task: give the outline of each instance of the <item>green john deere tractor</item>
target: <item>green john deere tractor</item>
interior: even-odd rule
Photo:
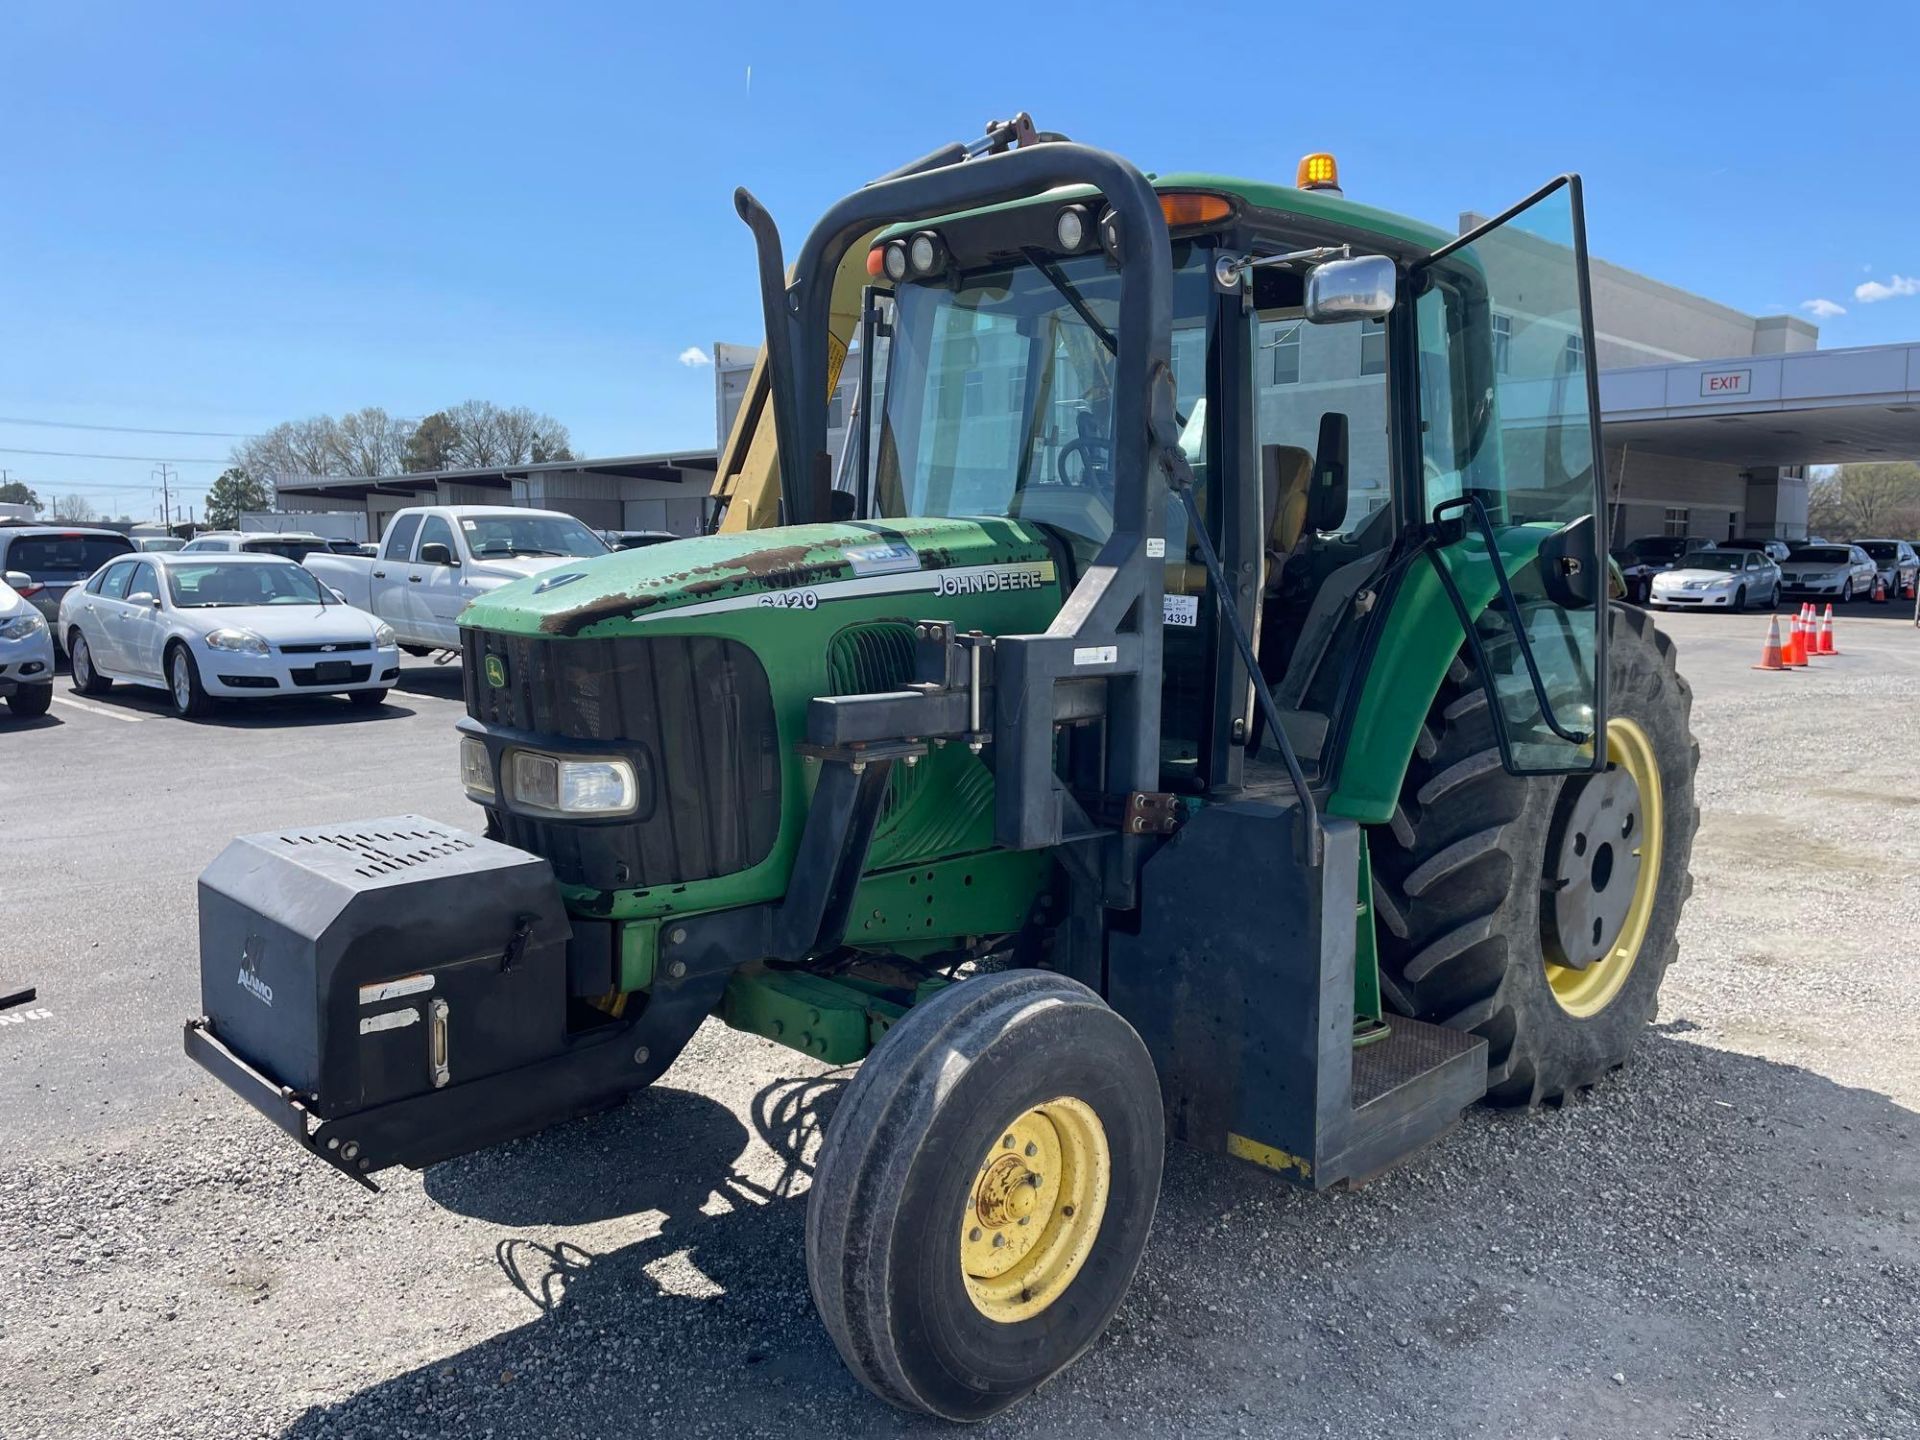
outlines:
[[[1689,695],[1664,636],[1610,593],[1580,182],[1564,176],[1470,235],[1453,237],[1343,199],[1318,159],[1295,188],[1191,173],[1150,179],[1116,156],[1016,126],[936,152],[836,203],[788,267],[767,213],[736,196],[757,241],[769,344],[759,410],[777,437],[780,524],[583,561],[492,592],[465,612],[460,769],[486,834],[405,816],[237,840],[201,879],[203,1015],[187,1026],[187,1050],[316,1155],[352,1176],[430,1163],[600,1108],[658,1078],[708,1015],[856,1073],[831,1121],[808,1198],[807,1263],[817,1307],[850,1369],[894,1405],[972,1420],[1006,1407],[1089,1349],[1119,1305],[1147,1243],[1167,1134],[1314,1190],[1371,1176],[1446,1129],[1476,1100],[1532,1105],[1593,1081],[1628,1057],[1673,955],[1695,825]],[[850,293],[861,339],[858,437],[837,475],[826,457],[826,400],[845,354]]]

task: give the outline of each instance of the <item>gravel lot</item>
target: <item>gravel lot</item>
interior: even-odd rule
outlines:
[[[453,772],[458,673],[412,661],[389,709],[365,716],[337,701],[283,702],[191,725],[164,716],[157,696],[61,697],[45,722],[0,722],[0,813],[8,818],[0,979],[39,984],[37,1009],[0,1031],[0,1436],[557,1436],[935,1433],[872,1400],[845,1374],[811,1311],[800,1244],[808,1158],[841,1080],[783,1049],[709,1025],[663,1084],[622,1110],[417,1175],[399,1170],[372,1196],[309,1161],[179,1054],[179,1024],[198,1007],[192,881],[233,833],[407,810],[471,824]],[[1232,1161],[1175,1151],[1143,1276],[1106,1339],[1069,1375],[982,1433],[1058,1436],[1152,1435],[1883,1436],[1920,1434],[1920,935],[1920,632],[1891,613],[1862,609],[1840,621],[1841,656],[1797,675],[1754,674],[1763,619],[1709,615],[1664,617],[1697,695],[1702,821],[1680,959],[1637,1063],[1562,1110],[1476,1114],[1420,1158],[1353,1194],[1301,1196]]]

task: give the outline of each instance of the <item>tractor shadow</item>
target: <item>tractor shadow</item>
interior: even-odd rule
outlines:
[[[1910,1286],[1920,1260],[1920,1116],[1872,1091],[1846,1088],[1810,1072],[1681,1040],[1678,1024],[1651,1032],[1631,1067],[1556,1110],[1473,1113],[1422,1155],[1357,1191],[1308,1196],[1234,1160],[1171,1148],[1152,1242],[1135,1287],[1104,1337],[1068,1376],[1016,1408],[1003,1424],[1022,1433],[1099,1436],[1155,1422],[1171,1434],[1291,1432],[1305,1416],[1337,1433],[1618,1435],[1685,1432],[1704,1403],[1740,1433],[1886,1433],[1920,1425],[1920,1384],[1900,1358],[1920,1337]],[[283,1434],[304,1440],[345,1435],[953,1434],[952,1426],[892,1411],[849,1377],[812,1311],[804,1260],[805,1193],[817,1144],[847,1076],[840,1072],[773,1082],[756,1093],[745,1123],[725,1104],[658,1086],[619,1110],[429,1171],[427,1195],[451,1211],[531,1234],[499,1240],[491,1258],[527,1303],[527,1323],[300,1416]],[[655,1214],[658,1229],[633,1243],[596,1243],[592,1227]],[[1845,1297],[1810,1328],[1803,1313],[1812,1296]],[[1495,1414],[1531,1416],[1519,1432],[1490,1422]]]

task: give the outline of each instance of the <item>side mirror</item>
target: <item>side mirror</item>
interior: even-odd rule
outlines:
[[[9,570],[4,573],[4,583],[17,590],[31,589],[34,585],[32,578],[27,573],[15,570]]]
[[[1567,610],[1590,608],[1595,603],[1602,574],[1596,558],[1596,518],[1590,514],[1557,529],[1541,543],[1538,560],[1542,589],[1553,604]]]
[[[126,596],[127,603],[136,606],[145,605],[155,609],[160,608],[160,601],[157,595],[147,591],[142,590]]]
[[[1393,309],[1397,294],[1397,267],[1391,257],[1374,255],[1322,262],[1308,273],[1305,295],[1305,317],[1314,324],[1338,323],[1386,317]]]
[[[447,545],[439,542],[432,542],[421,545],[419,553],[419,563],[449,566],[458,564]]]
[[[336,588],[329,586],[328,590],[337,602],[343,605],[348,604],[346,596]]]
[[[1343,412],[1325,412],[1321,417],[1310,489],[1308,523],[1311,529],[1318,531],[1336,531],[1344,525],[1349,499],[1348,460],[1348,416]]]

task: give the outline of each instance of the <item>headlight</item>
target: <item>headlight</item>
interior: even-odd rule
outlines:
[[[388,648],[394,646],[397,642],[397,634],[391,625],[383,621],[377,624],[375,630],[375,643],[378,648]]]
[[[0,639],[15,640],[24,640],[46,628],[44,617],[35,609],[30,608],[23,613],[0,623]]]
[[[573,760],[519,749],[509,754],[508,785],[510,799],[520,808],[560,815],[613,815],[631,813],[636,807],[638,791],[633,766],[624,759]]]
[[[496,794],[490,757],[484,743],[475,737],[462,737],[460,744],[460,773],[462,785],[469,795],[478,799],[492,800]]]
[[[205,638],[205,643],[212,649],[265,655],[269,653],[269,647],[265,639],[256,632],[245,629],[223,628],[209,633]]]

